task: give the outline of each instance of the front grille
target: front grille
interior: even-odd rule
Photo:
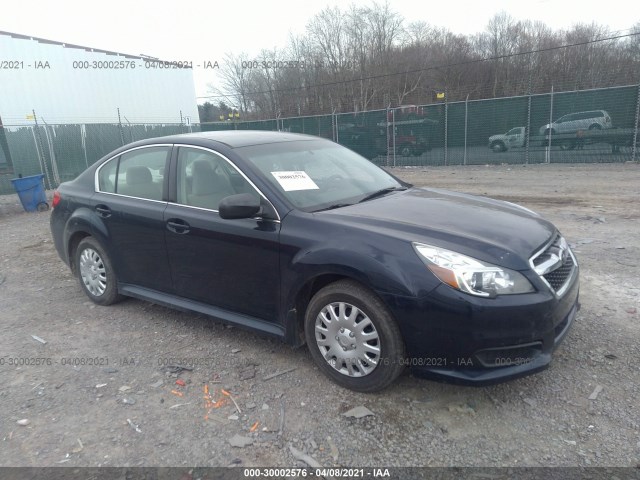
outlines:
[[[565,289],[568,285],[576,269],[577,265],[570,249],[563,237],[558,234],[543,250],[534,255],[530,261],[532,267],[545,281],[554,292],[559,295],[563,294]]]
[[[554,291],[558,291],[566,282],[570,277],[574,267],[574,263],[570,255],[569,255],[566,260],[559,268],[544,275],[543,276],[552,288]]]

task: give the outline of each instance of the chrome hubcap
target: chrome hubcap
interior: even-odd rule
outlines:
[[[337,302],[326,305],[317,316],[315,324],[315,336],[317,345],[325,360],[336,370],[342,374],[352,377],[361,377],[372,373],[378,364],[380,357],[380,341],[378,333],[373,323],[366,314],[356,307],[348,303],[342,302]]]
[[[107,285],[107,280],[105,267],[101,258],[97,252],[90,248],[86,248],[81,252],[79,263],[79,268],[82,280],[85,286],[90,293],[95,296],[100,296],[105,292]]]

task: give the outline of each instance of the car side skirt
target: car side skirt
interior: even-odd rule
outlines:
[[[245,315],[236,313],[220,308],[174,295],[130,284],[118,283],[118,292],[124,295],[144,300],[171,308],[183,311],[189,311],[201,313],[212,317],[224,323],[230,324],[251,330],[263,333],[283,339],[285,336],[285,329],[280,325]]]

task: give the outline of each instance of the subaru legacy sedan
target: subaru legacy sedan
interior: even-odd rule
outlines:
[[[417,375],[476,385],[495,383],[540,371],[549,365],[553,351],[566,335],[578,310],[579,270],[575,256],[556,227],[533,212],[516,204],[438,189],[417,188],[398,179],[347,148],[317,137],[277,132],[229,131],[168,136],[131,143],[104,157],[72,181],[63,183],[54,194],[51,230],[58,254],[78,277],[80,286],[93,303],[110,305],[127,296],[208,315],[214,319],[277,337],[294,346],[306,345],[321,371],[341,386],[364,392],[384,389],[408,367]]]

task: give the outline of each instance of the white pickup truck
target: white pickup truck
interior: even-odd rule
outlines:
[[[520,147],[524,147],[526,143],[526,127],[515,127],[503,134],[499,134],[489,137],[488,146],[493,152],[506,152],[509,148]]]

